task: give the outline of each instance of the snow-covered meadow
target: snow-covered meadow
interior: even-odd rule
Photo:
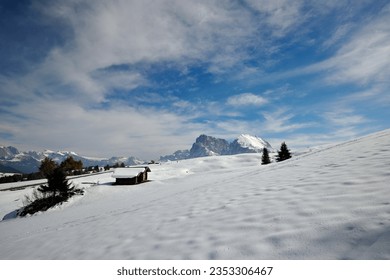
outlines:
[[[75,179],[73,183],[85,189],[85,195],[72,198],[69,202],[43,213],[24,218],[11,218],[0,222],[0,259],[390,259],[390,129],[355,140],[297,156],[287,161],[264,166],[260,165],[261,154],[245,154],[230,156],[208,157],[151,165],[150,182],[133,186],[111,186],[114,180],[109,173]],[[21,206],[24,195],[31,193],[32,188],[21,190],[0,192],[0,217],[5,216]]]

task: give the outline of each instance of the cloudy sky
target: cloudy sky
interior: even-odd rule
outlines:
[[[0,0],[0,145],[12,145],[22,150],[71,150],[84,155],[95,156],[133,155],[145,159],[157,158],[180,149],[189,148],[199,134],[206,134],[231,140],[243,132],[263,137],[277,148],[284,139],[292,149],[345,140],[390,127],[390,1],[340,0],[317,1],[293,0],[154,0],[36,0],[26,1]]]

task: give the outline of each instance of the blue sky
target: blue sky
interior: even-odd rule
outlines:
[[[254,0],[227,1],[217,0],[184,1],[180,0],[142,1],[109,0],[85,1],[81,0],[21,1],[1,0],[0,6],[0,145],[13,145],[22,150],[36,149],[71,150],[81,154],[93,156],[133,155],[145,159],[149,159],[190,147],[196,137],[202,133],[231,140],[243,133],[261,136],[277,148],[285,140],[292,150],[346,140],[389,127],[390,112],[390,1],[328,1],[280,0],[276,1]]]

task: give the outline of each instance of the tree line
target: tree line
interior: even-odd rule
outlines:
[[[46,158],[42,161],[38,172],[35,172],[27,174],[16,174],[9,176],[5,176],[0,178],[0,184],[5,183],[10,183],[23,181],[38,180],[46,178],[47,170],[52,170],[56,167],[59,166],[65,171],[66,175],[80,175],[99,172],[102,170],[98,165],[92,166],[84,167],[81,160],[77,161],[71,156],[70,156],[58,165],[55,161],[49,158]],[[112,168],[121,167],[125,167],[125,164],[119,162],[112,165],[112,166],[108,164],[102,168],[105,172]]]
[[[280,162],[288,159],[291,158],[291,153],[287,146],[285,142],[284,141],[281,145],[280,150],[278,150],[276,160],[278,162]],[[261,162],[262,165],[270,164],[271,162],[271,160],[269,156],[269,152],[267,148],[264,148],[263,151]]]

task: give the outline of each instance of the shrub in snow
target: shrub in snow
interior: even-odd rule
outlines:
[[[70,184],[66,178],[66,174],[62,169],[58,167],[47,177],[48,181],[48,185],[41,185],[38,189],[34,191],[32,197],[26,197],[25,204],[27,205],[19,211],[18,216],[24,216],[28,214],[33,214],[40,211],[45,211],[54,206],[61,203],[66,201],[74,195],[79,194],[83,194],[82,190],[76,188]]]
[[[280,162],[288,159],[291,158],[291,154],[285,142],[284,141],[281,145],[280,151],[278,151],[278,155],[276,159],[276,161]]]

